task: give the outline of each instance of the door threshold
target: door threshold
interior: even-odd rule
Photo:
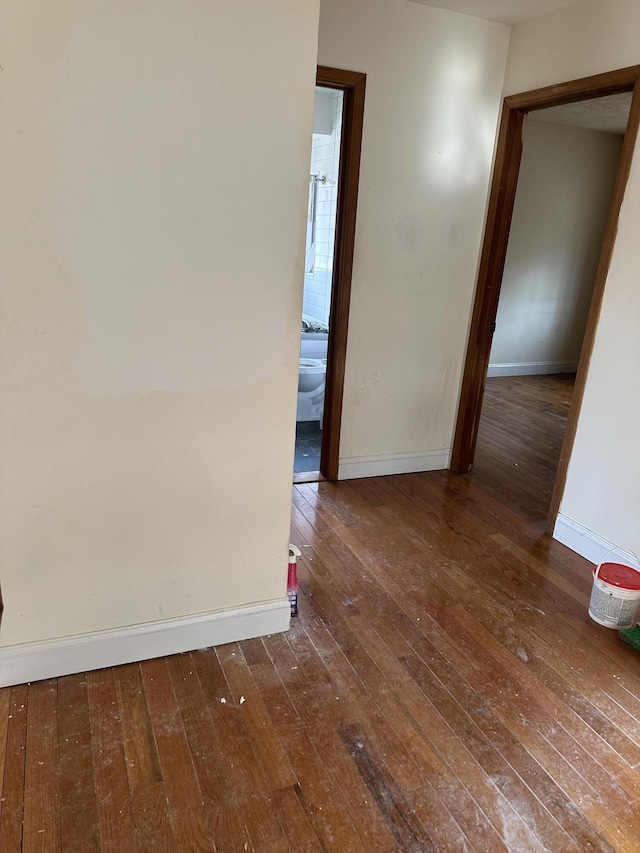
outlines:
[[[312,471],[310,472],[294,472],[293,477],[293,484],[320,482],[327,480],[319,471]]]

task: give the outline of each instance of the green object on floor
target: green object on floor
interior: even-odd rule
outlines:
[[[633,628],[619,631],[619,636],[621,640],[639,651],[640,651],[640,625],[638,625]]]

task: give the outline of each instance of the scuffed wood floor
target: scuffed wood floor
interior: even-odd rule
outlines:
[[[300,613],[289,633],[167,658],[0,691],[0,851],[17,851],[257,851],[469,851],[473,853],[640,851],[640,656],[587,618],[590,565],[544,535],[510,497],[502,499],[494,478],[488,488],[481,473],[464,478],[437,472],[339,483],[304,484],[294,487],[292,540],[302,547]]]

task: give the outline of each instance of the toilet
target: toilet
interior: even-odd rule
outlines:
[[[326,360],[307,358],[299,358],[299,378],[298,389],[299,393],[309,393],[317,390],[320,386],[324,384],[326,372]]]
[[[299,365],[298,399],[297,408],[297,421],[319,421],[322,427],[324,403],[326,371],[328,331],[327,325],[307,315],[303,315],[303,319]]]
[[[319,421],[322,427],[324,404],[326,369],[326,359],[300,358],[299,365],[298,399],[296,421]]]

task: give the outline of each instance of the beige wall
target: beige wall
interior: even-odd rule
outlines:
[[[505,78],[505,95],[634,65],[639,63],[638,33],[640,29],[640,4],[635,0],[578,0],[573,4],[554,12],[513,27],[509,49],[509,56]]]
[[[578,362],[622,145],[622,135],[538,122],[531,117],[528,122],[497,317],[497,326],[493,341],[489,373],[504,375],[566,371]]]
[[[636,152],[623,207],[587,384],[584,402],[561,509],[562,516],[593,541],[610,542],[640,551],[640,527],[637,520],[640,503],[640,452],[638,442],[638,425],[640,421],[640,242],[640,161]],[[514,28],[508,61],[506,91],[510,93],[640,63],[640,5],[634,0],[581,0],[559,12]]]
[[[640,554],[640,448],[638,440],[640,429],[640,254],[637,236],[640,229],[640,159],[636,156],[621,220],[591,367],[561,511],[564,515],[608,542]]]
[[[6,604],[0,644],[8,645],[284,599],[302,287],[305,214],[317,44],[318,0],[199,1],[24,0],[3,5],[1,204],[3,277],[0,445],[3,449],[0,501],[1,580]]]
[[[509,27],[413,3],[384,0],[321,0],[319,60],[322,64],[367,73],[364,133],[341,443],[341,476],[350,476],[346,469],[350,459],[368,457],[356,473],[379,473],[376,460],[392,457],[389,464],[398,471],[398,454],[416,454],[410,461],[415,471],[428,466],[433,453],[434,467],[446,467],[452,437],[499,110]]]

